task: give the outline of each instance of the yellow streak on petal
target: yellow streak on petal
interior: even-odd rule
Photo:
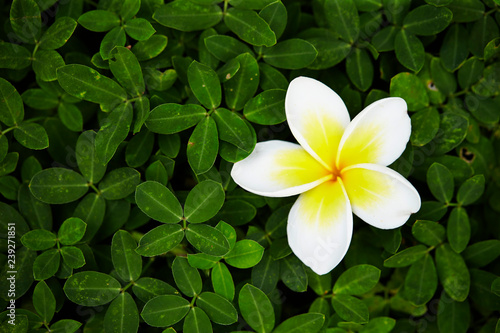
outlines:
[[[346,214],[352,214],[351,211],[347,211],[348,207],[347,198],[344,192],[340,181],[330,180],[302,194],[299,199],[300,203],[300,208],[299,212],[301,220],[305,221],[312,228],[324,228],[327,230],[329,223],[344,223]]]
[[[366,163],[376,163],[381,153],[380,148],[383,141],[385,128],[382,128],[376,124],[364,122],[365,123],[358,123],[358,126],[354,132],[350,135],[341,149],[341,152],[339,157],[338,166],[339,170],[351,165]]]
[[[292,187],[310,183],[318,180],[331,178],[331,173],[303,149],[299,147],[298,149],[284,151],[275,155],[275,163],[271,177],[277,183],[284,185],[286,187]]]
[[[378,205],[393,192],[392,185],[386,177],[381,176],[380,172],[372,170],[360,168],[349,168],[342,170],[341,175],[344,186],[350,201],[352,204],[365,210],[370,210],[370,207],[375,207]]]
[[[335,164],[338,146],[344,130],[343,125],[331,115],[325,111],[315,110],[307,110],[302,118],[302,128],[301,133],[309,146],[317,155],[317,156],[325,167],[331,170],[334,168]]]

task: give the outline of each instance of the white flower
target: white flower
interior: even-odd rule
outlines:
[[[289,212],[287,230],[289,245],[298,258],[318,274],[326,274],[339,264],[348,249],[352,235],[353,223],[352,212],[372,226],[383,229],[398,228],[407,221],[410,215],[420,209],[421,201],[418,192],[405,178],[387,166],[396,160],[403,153],[411,133],[411,124],[405,101],[400,98],[386,98],[373,103],[360,112],[351,122],[345,104],[335,92],[320,82],[310,78],[298,77],[291,82],[287,92],[285,104],[287,119],[292,133],[300,145],[276,140],[258,143],[250,156],[234,165],[231,174],[236,183],[246,190],[262,196],[280,197],[300,195]]]

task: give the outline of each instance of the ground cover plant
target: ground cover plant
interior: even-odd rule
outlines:
[[[0,274],[0,332],[332,332],[499,332],[500,290],[500,106],[500,4],[499,0],[175,0],[70,0],[0,0],[0,239],[2,270]],[[389,96],[405,99],[413,128],[405,151],[390,167],[410,181],[421,197],[421,207],[403,226],[389,230],[376,229],[355,217],[349,249],[340,263],[328,273],[319,276],[292,253],[287,236],[287,217],[298,196],[280,198],[260,196],[241,189],[230,176],[233,165],[249,156],[259,141],[276,140],[295,142],[285,115],[285,98],[290,82],[300,76],[313,78],[329,86],[343,99],[352,120],[364,107]]]

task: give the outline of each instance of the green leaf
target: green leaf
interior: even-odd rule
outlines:
[[[111,246],[111,256],[114,268],[121,279],[125,281],[135,281],[140,277],[142,270],[142,260],[139,254],[134,251],[137,246],[136,242],[132,236],[127,231],[119,230],[113,235]]]
[[[482,267],[487,265],[497,258],[500,254],[500,241],[495,239],[486,240],[477,242],[467,247],[463,253],[463,256],[465,260],[470,267]]]
[[[183,332],[188,333],[213,333],[212,325],[208,316],[202,309],[197,307],[193,307],[185,318],[183,326]]]
[[[471,319],[471,315],[469,303],[466,299],[464,302],[459,302],[449,299],[446,294],[442,294],[438,304],[437,323],[440,332],[450,332],[465,333],[468,329]]]
[[[411,118],[412,130],[410,139],[412,144],[416,146],[422,146],[432,141],[432,140],[436,135],[438,133],[440,120],[439,113],[436,108],[432,107],[428,107],[413,114]]]
[[[206,29],[219,23],[223,16],[221,8],[215,4],[202,6],[191,1],[181,0],[176,0],[158,8],[154,13],[152,18],[162,25],[182,31],[193,31]]]
[[[470,178],[463,183],[460,187],[457,194],[457,202],[463,206],[472,204],[479,199],[482,195],[484,191],[485,187],[485,180],[484,175],[477,175]]]
[[[252,268],[251,277],[252,284],[267,294],[271,293],[275,289],[280,277],[279,270],[279,265],[276,264],[275,259],[268,253],[270,252],[265,252],[260,262]]]
[[[99,54],[105,65],[105,61],[109,60],[111,52],[115,47],[125,46],[126,42],[126,35],[123,27],[119,26],[114,28],[105,35],[101,42],[99,50]]]
[[[346,321],[349,321],[357,323],[367,323],[369,318],[369,312],[367,306],[362,301],[355,297],[348,295],[335,295],[332,298],[332,305],[334,310],[340,317]]]
[[[45,91],[41,89],[27,89],[21,96],[25,104],[30,107],[34,109],[43,110],[48,110],[55,109],[58,105],[59,101],[58,97],[54,94],[50,92]]]
[[[61,248],[61,254],[63,259],[67,266],[68,266],[73,269],[76,269],[81,267],[85,265],[86,263],[85,258],[83,253],[79,248],[72,246],[65,246]]]
[[[476,0],[455,0],[447,6],[453,13],[453,22],[472,22],[477,20],[483,17],[485,8],[483,2]]]
[[[163,52],[167,45],[168,41],[168,37],[163,35],[155,34],[146,40],[137,42],[132,48],[131,50],[136,56],[139,61],[149,60],[156,57]]]
[[[324,10],[324,14],[327,20],[328,26],[334,31],[344,40],[352,44],[353,42],[357,40],[360,32],[360,22],[356,6],[353,0],[326,0],[323,2]]]
[[[454,75],[449,72],[443,68],[441,60],[438,58],[432,58],[431,63],[431,75],[434,79],[434,83],[439,92],[446,96],[450,96],[456,91],[457,87],[457,83]]]
[[[404,98],[408,106],[408,111],[415,111],[420,109],[429,105],[429,97],[426,90],[425,86],[422,82],[417,76],[410,73],[399,73],[391,79],[390,90],[390,95],[394,97],[399,97]]]
[[[57,111],[58,115],[64,125],[70,130],[76,132],[82,132],[83,126],[83,118],[79,108],[73,104],[65,103],[59,103]]]
[[[34,123],[21,123],[14,131],[14,136],[19,143],[26,147],[30,149],[39,150],[47,148],[49,145],[49,140],[47,134],[45,130],[41,125]]]
[[[106,311],[103,322],[105,331],[108,332],[137,332],[139,327],[139,315],[136,303],[132,297],[128,292],[121,293],[115,298]]]
[[[161,295],[176,294],[180,294],[172,286],[165,282],[161,280],[148,277],[143,277],[136,281],[133,286],[132,289],[134,293],[142,302],[146,303],[157,296]]]
[[[39,42],[39,47],[42,49],[57,49],[61,47],[69,40],[73,33],[77,25],[76,21],[70,17],[60,17],[51,25],[48,28],[42,36]]]
[[[124,25],[125,32],[132,38],[140,41],[149,39],[156,31],[153,27],[150,22],[143,18],[136,18],[127,21]]]
[[[458,24],[453,24],[448,30],[445,36],[442,44],[440,50],[440,56],[443,66],[449,71],[455,71],[466,59],[469,52],[467,44],[467,30],[462,26]]]
[[[368,54],[365,50],[357,48],[353,48],[351,53],[347,56],[346,63],[346,68],[347,74],[351,81],[359,90],[364,91],[368,90],[372,84],[374,74],[374,70],[373,66],[372,61]]]
[[[308,283],[308,277],[305,268],[304,264],[295,256],[288,256],[280,260],[280,277],[283,282],[289,288],[294,291],[298,292],[302,292],[306,291]]]
[[[372,45],[376,48],[378,52],[385,52],[394,50],[395,37],[399,30],[396,26],[390,26],[383,28],[374,35],[372,39]]]
[[[130,194],[134,192],[137,186],[140,182],[140,174],[136,169],[124,167],[113,170],[107,174],[105,178],[100,182],[99,187],[100,192],[103,197],[108,200],[116,200],[121,199],[126,197]]]
[[[243,269],[252,267],[259,263],[263,255],[264,248],[256,242],[248,239],[237,241],[234,247],[228,254],[224,256],[226,263],[234,267]]]
[[[235,323],[238,319],[238,313],[232,304],[224,297],[214,293],[210,292],[202,292],[198,297],[196,301],[196,305],[203,310],[204,310],[212,322],[222,325],[229,325]]]
[[[229,29],[236,34],[239,38],[248,43],[255,46],[265,46],[269,47],[276,44],[276,35],[271,29],[268,23],[254,11],[235,8],[230,8],[224,16],[224,22]]]
[[[221,61],[226,62],[236,57],[241,54],[246,53],[253,54],[252,50],[245,44],[238,40],[232,37],[223,35],[212,35],[214,36],[209,36],[204,39],[204,42],[207,49],[214,57]]]
[[[54,333],[73,333],[77,331],[80,327],[82,325],[81,323],[74,320],[68,319],[63,319],[56,322],[50,326],[50,331]]]
[[[453,13],[446,7],[437,7],[430,5],[423,5],[414,9],[409,13],[406,16],[403,22],[403,28],[412,34],[428,36],[437,34],[445,29],[451,21],[453,17]]]
[[[263,50],[263,58],[266,63],[277,68],[288,69],[299,69],[304,68],[312,64],[316,58],[318,52],[312,44],[307,41],[302,39],[294,38],[295,39],[290,39],[280,42],[269,48]]]
[[[197,269],[190,266],[186,258],[177,256],[174,260],[172,264],[172,273],[176,284],[180,291],[184,294],[189,297],[200,294],[202,287],[202,282],[201,277]]]
[[[244,53],[237,56],[236,59],[240,64],[240,68],[236,74],[229,80],[224,83],[225,100],[228,107],[232,110],[241,110],[249,99],[252,98],[257,90],[259,82],[259,67],[257,61],[248,53]]]
[[[156,182],[147,181],[137,186],[136,189],[135,198],[138,206],[148,216],[162,223],[176,223],[180,221],[183,215],[181,206],[178,200],[170,190],[164,186]]]
[[[415,36],[411,33],[404,30],[399,31],[395,38],[395,50],[396,56],[398,60],[401,64],[407,68],[416,72],[420,71],[424,64],[425,58],[425,54],[424,47],[420,39]]]
[[[403,296],[406,299],[416,306],[424,305],[431,300],[435,293],[438,285],[438,280],[433,258],[428,253],[424,257],[413,263],[408,271],[405,280]]]
[[[215,119],[220,139],[230,143],[242,150],[249,153],[253,150],[255,143],[253,139],[252,134],[249,128],[242,118],[235,113],[223,108],[219,108],[212,113],[212,117]]]
[[[40,281],[35,287],[33,293],[33,305],[43,322],[49,323],[52,319],[54,315],[56,307],[56,300],[51,290],[44,281]]]
[[[14,0],[11,5],[10,10],[10,22],[13,30],[16,34],[23,42],[34,43],[38,40],[41,32],[41,25],[42,25],[40,9],[37,3],[33,0]]]
[[[120,24],[120,18],[116,14],[111,11],[103,10],[92,10],[85,13],[78,18],[78,23],[88,30],[96,32],[103,32],[108,31]]]
[[[83,271],[72,275],[66,282],[64,286],[64,291],[69,300],[77,304],[87,306],[96,306],[106,304],[112,301],[120,292],[121,287],[119,282],[109,275],[103,273],[92,271]]]
[[[283,321],[273,332],[276,333],[294,333],[305,332],[314,333],[320,331],[325,321],[325,315],[320,313],[311,313],[311,312],[294,316]]]
[[[170,103],[162,104],[154,108],[149,115],[148,119],[146,121],[146,125],[151,132],[162,134],[171,134],[179,132],[189,128],[195,125],[207,115],[207,113],[205,109],[199,105],[191,104],[182,105]]]
[[[447,237],[451,247],[455,252],[459,253],[463,251],[466,247],[469,242],[471,235],[471,228],[468,215],[465,209],[461,207],[455,207],[452,211],[448,219],[447,232]]]
[[[449,203],[453,197],[454,189],[454,181],[453,176],[450,170],[445,166],[439,163],[433,163],[429,168],[427,172],[427,181],[429,188],[434,196],[440,201],[445,203]]]
[[[19,45],[10,43],[0,42],[0,68],[15,69],[23,69],[31,65],[31,56],[30,51],[24,47]],[[4,81],[1,77],[0,83]]]
[[[219,212],[217,217],[221,220],[231,221],[232,226],[237,226],[242,225],[250,221],[256,216],[257,210],[254,206],[247,202],[243,200],[229,200],[224,203],[222,208]]]
[[[470,286],[470,276],[469,271],[462,257],[451,249],[451,248],[448,244],[444,244],[437,248],[436,255],[436,262],[439,278],[442,285],[447,294],[453,299],[459,302],[463,301],[468,297]]]
[[[287,11],[285,5],[280,1],[275,1],[270,3],[266,6],[260,10],[259,15],[262,18],[266,21],[275,35],[276,39],[280,37],[283,33],[286,27],[287,19]]]
[[[380,270],[374,266],[368,265],[358,265],[350,268],[341,274],[337,280],[333,288],[333,293],[336,294],[361,295],[369,291],[377,284],[380,277]]]
[[[36,229],[31,231],[30,231],[23,235],[21,239],[22,244],[28,248],[32,250],[39,251],[48,249],[52,247],[56,244],[56,236],[51,232],[47,230],[41,229]]]
[[[209,255],[204,253],[197,253],[195,254],[188,254],[188,261],[191,266],[196,268],[203,269],[208,269],[212,268],[218,263],[221,258],[216,256]]]
[[[3,176],[12,173],[16,168],[19,157],[19,154],[16,152],[11,152],[6,155],[4,159],[0,162],[0,176]]]
[[[57,69],[57,79],[64,90],[71,95],[88,101],[101,104],[112,107],[117,105],[117,104],[126,100],[126,93],[120,85],[113,80],[103,75],[91,68],[80,64],[70,64]]]
[[[224,202],[225,194],[221,184],[217,182],[209,180],[206,180],[196,185],[189,193],[186,199],[186,202],[184,206],[184,216],[190,223],[199,223],[207,221],[214,216],[215,216],[222,206]]]
[[[435,138],[432,143],[435,148],[433,154],[436,155],[441,155],[451,150],[459,145],[464,139],[467,134],[468,125],[468,120],[464,116],[450,112],[446,112],[441,114],[440,131],[440,135]]]
[[[487,44],[493,39],[499,36],[499,30],[498,26],[495,21],[490,15],[484,15],[474,23],[471,30],[470,30],[468,43],[469,49],[471,53],[478,57],[482,58],[484,54],[484,49]]]
[[[273,330],[275,323],[274,309],[270,301],[264,292],[250,284],[246,284],[241,288],[238,299],[238,302],[241,314],[249,326],[257,332],[262,333],[270,332]]]
[[[95,141],[96,133],[91,130],[84,132],[80,135],[76,144],[76,149],[75,154],[78,167],[84,177],[91,183],[97,183],[101,180],[104,175],[106,171],[106,165],[99,160],[98,154],[96,150]]]
[[[17,197],[18,201],[19,210],[27,220],[30,225],[32,229],[43,229],[52,230],[52,212],[50,206],[38,200],[32,195],[30,191],[27,183],[26,182],[20,186]],[[23,165],[23,168],[26,163],[26,159]]]
[[[15,87],[7,81],[0,77],[0,119],[5,125],[10,126],[14,126],[20,123],[24,118],[24,108],[23,101],[20,95],[17,91]]]
[[[95,147],[98,160],[107,164],[114,155],[119,146],[125,139],[128,135],[132,123],[133,113],[132,105],[129,103],[125,103],[117,106],[106,118],[102,124],[100,129],[95,138]]]
[[[219,145],[217,127],[214,120],[210,117],[206,117],[198,123],[190,137],[187,148],[187,155],[189,164],[196,174],[201,174],[207,172],[213,165],[217,156]]]
[[[187,71],[189,86],[200,103],[209,109],[215,109],[221,104],[221,86],[216,72],[209,67],[194,60],[189,66]]]
[[[363,333],[388,333],[392,331],[396,324],[396,320],[392,318],[386,317],[378,317],[370,320],[363,328],[360,332]]]
[[[225,222],[224,221],[220,221],[216,226],[216,228],[222,232],[228,241],[231,249],[233,249],[235,245],[237,237],[236,231],[232,226]]]
[[[90,193],[81,200],[75,210],[73,215],[83,220],[87,225],[86,231],[84,236],[83,241],[88,241],[92,239],[102,224],[104,219],[105,211],[105,199],[99,196],[94,193]]]
[[[408,266],[412,264],[424,256],[428,252],[428,248],[423,245],[418,245],[411,247],[407,248],[388,258],[384,262],[384,267],[403,267]]]
[[[131,167],[139,167],[148,161],[151,155],[153,149],[154,143],[154,134],[147,130],[143,130],[137,134],[128,142],[125,153],[125,160],[127,164]]]
[[[218,261],[214,266],[211,272],[211,276],[212,284],[214,292],[224,297],[230,301],[233,301],[235,293],[235,287],[232,276],[229,270],[225,264]]]
[[[117,46],[110,52],[109,67],[114,76],[120,84],[127,92],[133,96],[142,96],[145,90],[145,85],[142,72],[141,67],[135,55],[126,47]]]
[[[412,233],[415,238],[420,242],[426,245],[431,246],[436,246],[444,241],[446,232],[444,227],[440,224],[436,222],[423,220],[417,220],[414,224],[412,228]]]
[[[86,180],[79,174],[69,169],[61,168],[49,168],[37,173],[32,179],[29,185],[32,194],[40,201],[51,204],[61,204],[71,202],[76,200],[83,196],[88,190],[88,185]]]
[[[484,68],[484,63],[475,57],[471,57],[462,65],[458,71],[458,81],[460,86],[464,89],[470,87],[474,83],[481,78]]]
[[[148,301],[141,312],[141,316],[148,325],[155,327],[164,327],[173,325],[183,319],[190,310],[190,303],[182,297],[173,295],[160,295]]]
[[[36,258],[33,264],[33,273],[34,279],[38,281],[41,280],[45,280],[55,275],[59,267],[60,263],[60,252],[56,249],[52,249],[44,252],[38,256]]]
[[[246,119],[252,122],[263,125],[275,125],[281,123],[286,120],[285,109],[285,99],[286,91],[281,89],[270,89],[264,91],[251,99],[245,104],[243,112]]]
[[[53,81],[57,79],[57,69],[65,65],[64,59],[57,51],[53,50],[39,50],[35,55],[33,62],[33,69],[36,75],[40,80],[45,81]]]
[[[155,228],[146,233],[139,241],[139,245],[136,250],[137,253],[143,256],[150,257],[163,254],[169,251],[179,244],[184,237],[184,232],[180,225],[168,225],[162,225]]]
[[[59,229],[57,238],[59,242],[63,245],[73,245],[80,241],[83,237],[85,233],[87,224],[80,219],[76,217],[71,217],[64,221]]]
[[[203,224],[195,225],[191,224],[186,230],[186,238],[195,248],[204,253],[215,256],[223,256],[230,251],[229,244],[227,240],[223,234],[217,229],[208,225]]]

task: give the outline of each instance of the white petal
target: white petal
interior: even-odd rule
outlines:
[[[292,207],[288,219],[287,232],[289,245],[297,257],[319,275],[328,273],[340,263],[347,251],[351,240],[353,223],[349,201],[342,186],[340,181],[328,181],[307,192],[301,194]]]
[[[396,228],[404,224],[412,213],[416,213],[420,209],[421,201],[419,194],[412,184],[398,173],[390,168],[384,166],[373,164],[359,164],[343,169],[341,173],[342,180],[344,185],[352,207],[352,211],[363,220],[373,226],[383,229],[389,229]]]
[[[392,97],[379,100],[373,103],[368,106],[354,118],[345,131],[340,142],[336,166],[340,170],[346,166],[363,163],[373,163],[387,166],[396,160],[403,152],[410,137],[411,131],[411,122],[407,112],[406,102],[402,99],[397,97]]]
[[[292,133],[300,145],[319,161],[329,169],[333,170],[335,164],[338,145],[345,129],[349,123],[350,119],[346,106],[340,97],[331,88],[316,80],[305,77],[298,77],[291,82],[288,88],[286,96],[285,105],[287,120]]]
[[[288,142],[275,140],[258,143],[253,151],[247,158],[234,164],[231,172],[231,176],[237,184],[246,190],[259,195],[273,197],[282,197],[296,195],[308,190],[332,178],[331,173],[312,157],[299,145]]]

